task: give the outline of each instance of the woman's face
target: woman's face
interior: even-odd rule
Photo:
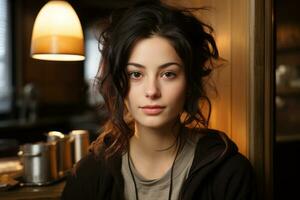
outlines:
[[[153,37],[141,40],[137,42],[132,51],[127,66],[127,72],[129,79],[129,92],[125,102],[128,109],[137,124],[137,125],[152,128],[161,128],[174,122],[183,110],[185,99],[186,85],[186,81],[183,64],[176,52],[168,40],[158,36],[153,36]]]

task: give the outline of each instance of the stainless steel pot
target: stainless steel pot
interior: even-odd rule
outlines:
[[[24,171],[23,179],[25,183],[32,184],[41,185],[49,183],[56,180],[58,177],[57,163],[56,150],[56,142],[37,142],[39,143],[27,144],[21,145],[18,154],[23,165]]]

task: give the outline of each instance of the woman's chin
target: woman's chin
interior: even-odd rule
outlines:
[[[155,129],[160,129],[170,125],[171,124],[175,123],[174,120],[167,120],[160,118],[151,118],[153,119],[137,120],[136,121],[137,125],[141,127]]]

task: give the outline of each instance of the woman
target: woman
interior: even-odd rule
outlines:
[[[111,23],[102,35],[101,40],[103,45],[101,66],[99,71],[100,91],[105,100],[105,105],[109,115],[103,132],[91,146],[90,153],[77,164],[72,174],[68,179],[61,199],[127,199],[131,200],[166,199],[181,199],[185,200],[196,199],[206,200],[211,199],[219,200],[224,199],[254,199],[254,185],[251,166],[248,160],[239,153],[235,144],[223,133],[207,128],[210,114],[210,104],[204,89],[207,76],[211,73],[212,69],[207,63],[213,59],[218,59],[218,51],[210,27],[199,21],[187,10],[180,10],[158,3],[140,3],[111,18]],[[205,104],[209,107],[207,116],[198,106]]]

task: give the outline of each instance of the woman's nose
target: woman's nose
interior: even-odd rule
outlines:
[[[157,80],[153,78],[150,78],[146,81],[145,86],[145,95],[147,98],[154,99],[159,98],[161,96],[161,92],[159,86],[159,84]]]

